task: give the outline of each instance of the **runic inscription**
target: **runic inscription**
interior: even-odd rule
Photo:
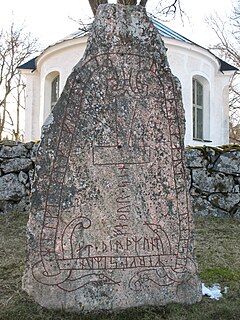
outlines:
[[[145,304],[164,304],[171,301],[190,302],[199,300],[199,286],[194,274],[195,265],[193,260],[191,214],[183,157],[183,143],[184,121],[180,90],[166,63],[154,54],[150,42],[148,50],[143,52],[134,49],[130,52],[124,44],[113,47],[106,52],[101,51],[90,53],[77,65],[69,78],[63,93],[53,112],[54,121],[45,131],[39,150],[37,192],[33,194],[31,219],[35,227],[33,236],[35,242],[34,253],[28,270],[25,276],[31,278],[35,285],[46,293],[48,289],[57,294],[58,300],[43,301],[43,295],[37,297],[41,304],[48,306],[58,306],[65,303],[66,307],[78,309],[80,304],[90,310],[95,308],[96,299],[100,300],[101,308],[123,307]],[[139,8],[130,14],[141,13],[149,25],[147,18]],[[107,6],[110,11],[117,6]],[[47,166],[46,159],[50,160]]]

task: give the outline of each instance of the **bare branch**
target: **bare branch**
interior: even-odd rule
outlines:
[[[92,18],[87,19],[87,21],[85,21],[81,19],[79,19],[77,20],[71,17],[67,17],[71,20],[79,25],[78,30],[79,30],[86,33],[86,34],[91,30],[92,24]]]
[[[3,131],[6,131],[6,125],[13,126],[15,120],[12,116],[14,107],[16,111],[20,107],[19,103],[20,95],[24,94],[23,90],[24,86],[20,77],[17,67],[32,56],[37,50],[37,40],[32,37],[30,33],[25,33],[23,26],[17,27],[12,22],[9,28],[0,32],[0,120],[0,140],[2,137]],[[8,101],[10,97],[14,97],[15,94],[18,98],[12,100],[16,100],[16,104],[13,103],[9,104]]]
[[[158,15],[162,16],[165,20],[169,20],[173,18],[175,18],[176,14],[179,13],[181,18],[182,20],[182,18],[185,13],[182,8],[181,5],[181,0],[160,0],[156,9],[157,11],[157,15]]]
[[[218,39],[218,43],[210,47],[210,49],[215,51],[217,55],[223,59],[239,68],[240,68],[240,56],[239,51],[240,31],[240,4],[233,9],[233,14],[229,19],[222,18],[216,14],[210,16],[207,20],[208,24],[214,32]],[[229,87],[229,100],[230,122],[235,125],[240,123],[240,73],[238,70],[232,78]]]

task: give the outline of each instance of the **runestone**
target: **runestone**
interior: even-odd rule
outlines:
[[[144,305],[164,305],[171,302],[191,304],[201,300],[201,284],[197,277],[194,253],[192,214],[188,191],[188,183],[183,159],[185,122],[179,81],[173,76],[169,67],[163,42],[142,6],[100,5],[90,34],[84,56],[75,67],[68,79],[60,98],[44,125],[36,163],[36,176],[32,191],[32,202],[28,228],[28,250],[26,270],[23,279],[23,287],[38,303],[47,308],[71,310],[80,312],[104,309],[111,310]]]

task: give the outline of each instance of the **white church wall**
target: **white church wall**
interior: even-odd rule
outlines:
[[[213,55],[203,48],[191,44],[187,44],[171,39],[166,39],[165,43],[168,49],[167,53],[170,66],[173,73],[175,75],[179,78],[182,86],[183,102],[185,110],[186,126],[185,145],[214,145],[227,144],[229,140],[228,139],[228,97],[223,98],[225,90],[225,86],[228,85],[231,74],[225,75],[221,73],[220,74],[218,60]],[[192,108],[192,77],[201,79],[201,81],[204,85],[204,129],[204,141],[193,140],[193,128],[192,123],[193,119]]]
[[[25,111],[25,141],[35,140],[39,139],[40,135],[40,128],[39,124],[40,110],[37,106],[39,106],[40,96],[39,88],[40,86],[40,81],[39,74],[37,71],[33,72],[30,70],[26,70],[24,74],[25,74],[26,80],[26,88]]]
[[[84,52],[86,45],[86,38],[84,39],[76,39],[60,43],[48,48],[44,54],[40,56],[37,62],[38,68],[40,70],[40,103],[39,101],[40,109],[40,122],[39,124],[41,128],[49,113],[51,109],[49,85],[49,81],[48,77],[51,73],[58,72],[60,77],[59,92],[61,93],[64,87],[67,78],[71,72],[73,68],[77,63],[82,56]]]
[[[218,144],[221,145],[228,144],[229,142],[228,135],[229,137],[229,106],[228,108],[229,100],[229,78],[231,77],[231,73],[229,72],[225,72],[222,75],[217,77],[217,81],[215,83],[215,93],[216,91],[215,100],[215,116],[217,113],[218,117],[218,132],[214,132],[213,134],[215,135],[215,139],[221,139]],[[223,108],[219,109],[219,105],[223,106],[221,107]],[[221,92],[221,94],[218,93]]]

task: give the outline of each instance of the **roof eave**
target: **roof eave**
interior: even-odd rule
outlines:
[[[223,60],[217,57],[218,60],[220,65],[220,72],[224,73],[224,71],[229,71],[234,72],[239,71],[239,69]]]
[[[24,70],[32,70],[32,73],[35,69],[36,71],[36,59],[39,57],[37,56],[35,57],[23,64],[18,66],[17,69]]]

